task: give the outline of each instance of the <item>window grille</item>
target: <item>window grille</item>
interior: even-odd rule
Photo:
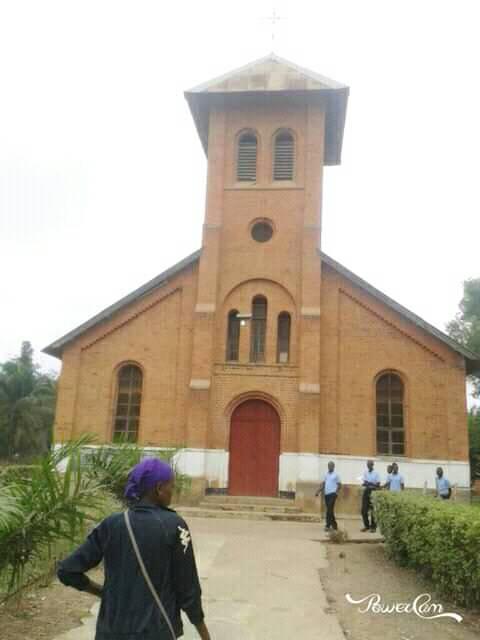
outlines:
[[[256,182],[257,157],[257,139],[255,135],[251,133],[246,133],[240,136],[238,143],[237,170],[237,181]]]
[[[281,132],[275,137],[274,150],[274,163],[273,178],[275,181],[286,180],[293,180],[294,174],[294,160],[295,152],[294,139],[291,133],[287,132]]]
[[[226,361],[239,361],[239,349],[240,327],[240,321],[237,316],[239,312],[236,310],[231,310],[228,316],[227,343],[226,356]]]
[[[251,338],[250,359],[251,362],[264,362],[265,360],[266,323],[267,317],[267,300],[261,296],[254,297],[252,304]]]
[[[114,419],[114,429],[113,438],[114,442],[136,442],[138,437],[139,422],[142,393],[142,371],[138,366],[132,365],[126,365],[121,368],[118,374],[117,383],[116,405]]]
[[[278,316],[277,346],[277,363],[288,363],[289,359],[290,339],[291,318],[289,313],[283,312]]]
[[[380,454],[403,455],[405,451],[404,424],[404,388],[403,383],[399,376],[392,373],[388,373],[381,376],[377,382],[376,389],[377,442],[377,452]]]

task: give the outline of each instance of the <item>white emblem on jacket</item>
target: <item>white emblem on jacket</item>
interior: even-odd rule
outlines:
[[[184,547],[184,553],[186,553],[189,544],[191,540],[190,532],[186,529],[180,526],[178,526],[178,528],[180,532],[180,537],[181,543]]]

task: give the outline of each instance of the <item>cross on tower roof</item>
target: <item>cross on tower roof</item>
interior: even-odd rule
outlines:
[[[273,49],[273,44],[275,40],[275,30],[278,22],[286,18],[277,15],[276,10],[275,8],[274,8],[271,16],[264,17],[263,20],[265,20],[271,23],[272,31],[272,47]]]

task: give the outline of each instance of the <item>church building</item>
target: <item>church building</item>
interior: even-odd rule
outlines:
[[[442,465],[451,482],[466,493],[470,486],[465,387],[466,374],[480,371],[480,358],[348,270],[321,250],[323,168],[340,163],[348,94],[348,87],[272,55],[188,91],[185,95],[209,166],[202,248],[48,346],[44,352],[62,359],[54,437],[58,444],[86,433],[96,434],[99,444],[126,440],[154,448],[183,447],[178,464],[193,480],[193,494],[222,493],[236,496],[311,497],[328,465],[332,459],[348,491],[359,485],[367,458],[373,458],[382,477],[388,464],[397,460],[407,487],[434,487],[435,467]]]

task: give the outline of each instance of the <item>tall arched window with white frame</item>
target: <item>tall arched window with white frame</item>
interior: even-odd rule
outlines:
[[[252,302],[251,336],[250,355],[250,362],[265,362],[265,357],[266,327],[267,325],[267,299],[263,296],[256,296]]]
[[[142,370],[137,365],[131,364],[126,364],[119,369],[117,376],[116,394],[114,415],[113,434],[113,442],[136,442],[138,438],[140,413],[142,397],[143,377]]]
[[[391,455],[404,455],[405,451],[404,406],[404,385],[402,379],[395,373],[389,372],[380,376],[376,384],[376,416],[377,438],[377,453]]]
[[[277,338],[277,362],[280,363],[285,364],[289,362],[290,354],[290,342],[291,320],[290,314],[286,312],[281,312],[278,317]]]
[[[240,321],[238,318],[238,311],[236,309],[229,311],[228,318],[227,335],[226,358],[227,361],[239,361],[239,350],[240,328]]]

